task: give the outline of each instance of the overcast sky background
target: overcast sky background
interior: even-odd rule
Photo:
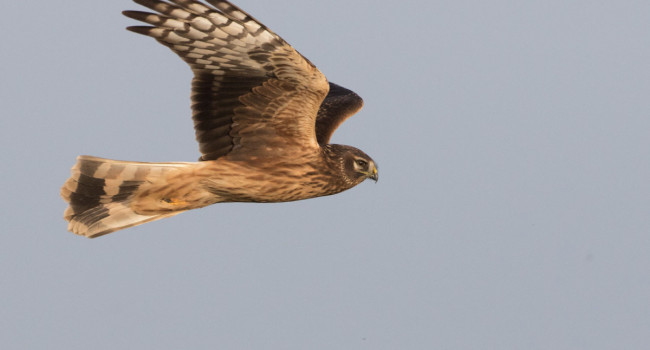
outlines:
[[[286,204],[221,204],[90,240],[67,233],[59,190],[79,154],[140,161],[194,161],[199,156],[189,111],[190,72],[185,63],[156,41],[123,30],[136,22],[119,14],[124,9],[143,9],[127,0],[5,1],[0,6],[3,15],[0,75],[0,128],[3,166],[2,233],[0,237],[0,346],[4,349],[583,349],[650,349],[650,2],[645,0],[589,1],[505,1],[240,0],[236,3],[282,36],[321,69],[330,80],[358,92],[367,102],[362,112],[344,123],[332,141],[353,145],[369,153],[380,165],[379,183],[366,182],[340,195]]]

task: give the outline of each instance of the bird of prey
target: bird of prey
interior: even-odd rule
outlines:
[[[191,100],[192,117],[201,156],[198,162],[149,163],[112,160],[80,155],[60,193],[69,204],[63,216],[69,223],[68,229],[74,233],[92,238],[126,228],[221,202],[285,202],[335,194],[351,188],[367,179],[378,180],[377,166],[369,156],[357,148],[328,143],[337,127],[362,107],[363,100],[354,92],[329,82],[316,67],[279,36],[248,14],[229,2],[220,0],[133,0],[153,12],[125,11],[124,15],[148,25],[127,27],[131,31],[151,37],[168,47],[187,63],[193,72]]]

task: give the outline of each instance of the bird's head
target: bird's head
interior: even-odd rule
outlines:
[[[352,183],[357,184],[367,179],[371,179],[377,182],[378,178],[378,169],[376,164],[373,159],[362,151],[354,147],[337,145],[330,145],[336,147],[336,152],[341,163],[341,167],[346,180]]]
[[[350,159],[346,161],[346,171],[350,177],[355,177],[363,180],[367,179],[371,179],[377,182],[378,180],[378,169],[374,161],[368,156],[361,151],[360,154],[353,155]]]

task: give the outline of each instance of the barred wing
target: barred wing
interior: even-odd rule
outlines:
[[[282,39],[252,17],[227,1],[207,0],[210,5],[194,0],[172,0],[168,2],[156,0],[133,0],[157,13],[125,11],[124,15],[151,25],[130,27],[129,30],[152,37],[167,46],[189,64],[195,75],[192,86],[192,106],[196,135],[202,155],[201,160],[213,160],[226,155],[245,158],[275,156],[282,152],[293,153],[298,147],[302,150],[318,148],[315,127],[318,110],[329,89],[329,85],[325,77],[317,68]]]

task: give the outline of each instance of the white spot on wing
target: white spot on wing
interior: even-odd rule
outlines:
[[[207,19],[202,17],[196,17],[198,18],[194,18],[191,22],[192,26],[193,26],[202,31],[211,31],[214,26],[214,24]]]

